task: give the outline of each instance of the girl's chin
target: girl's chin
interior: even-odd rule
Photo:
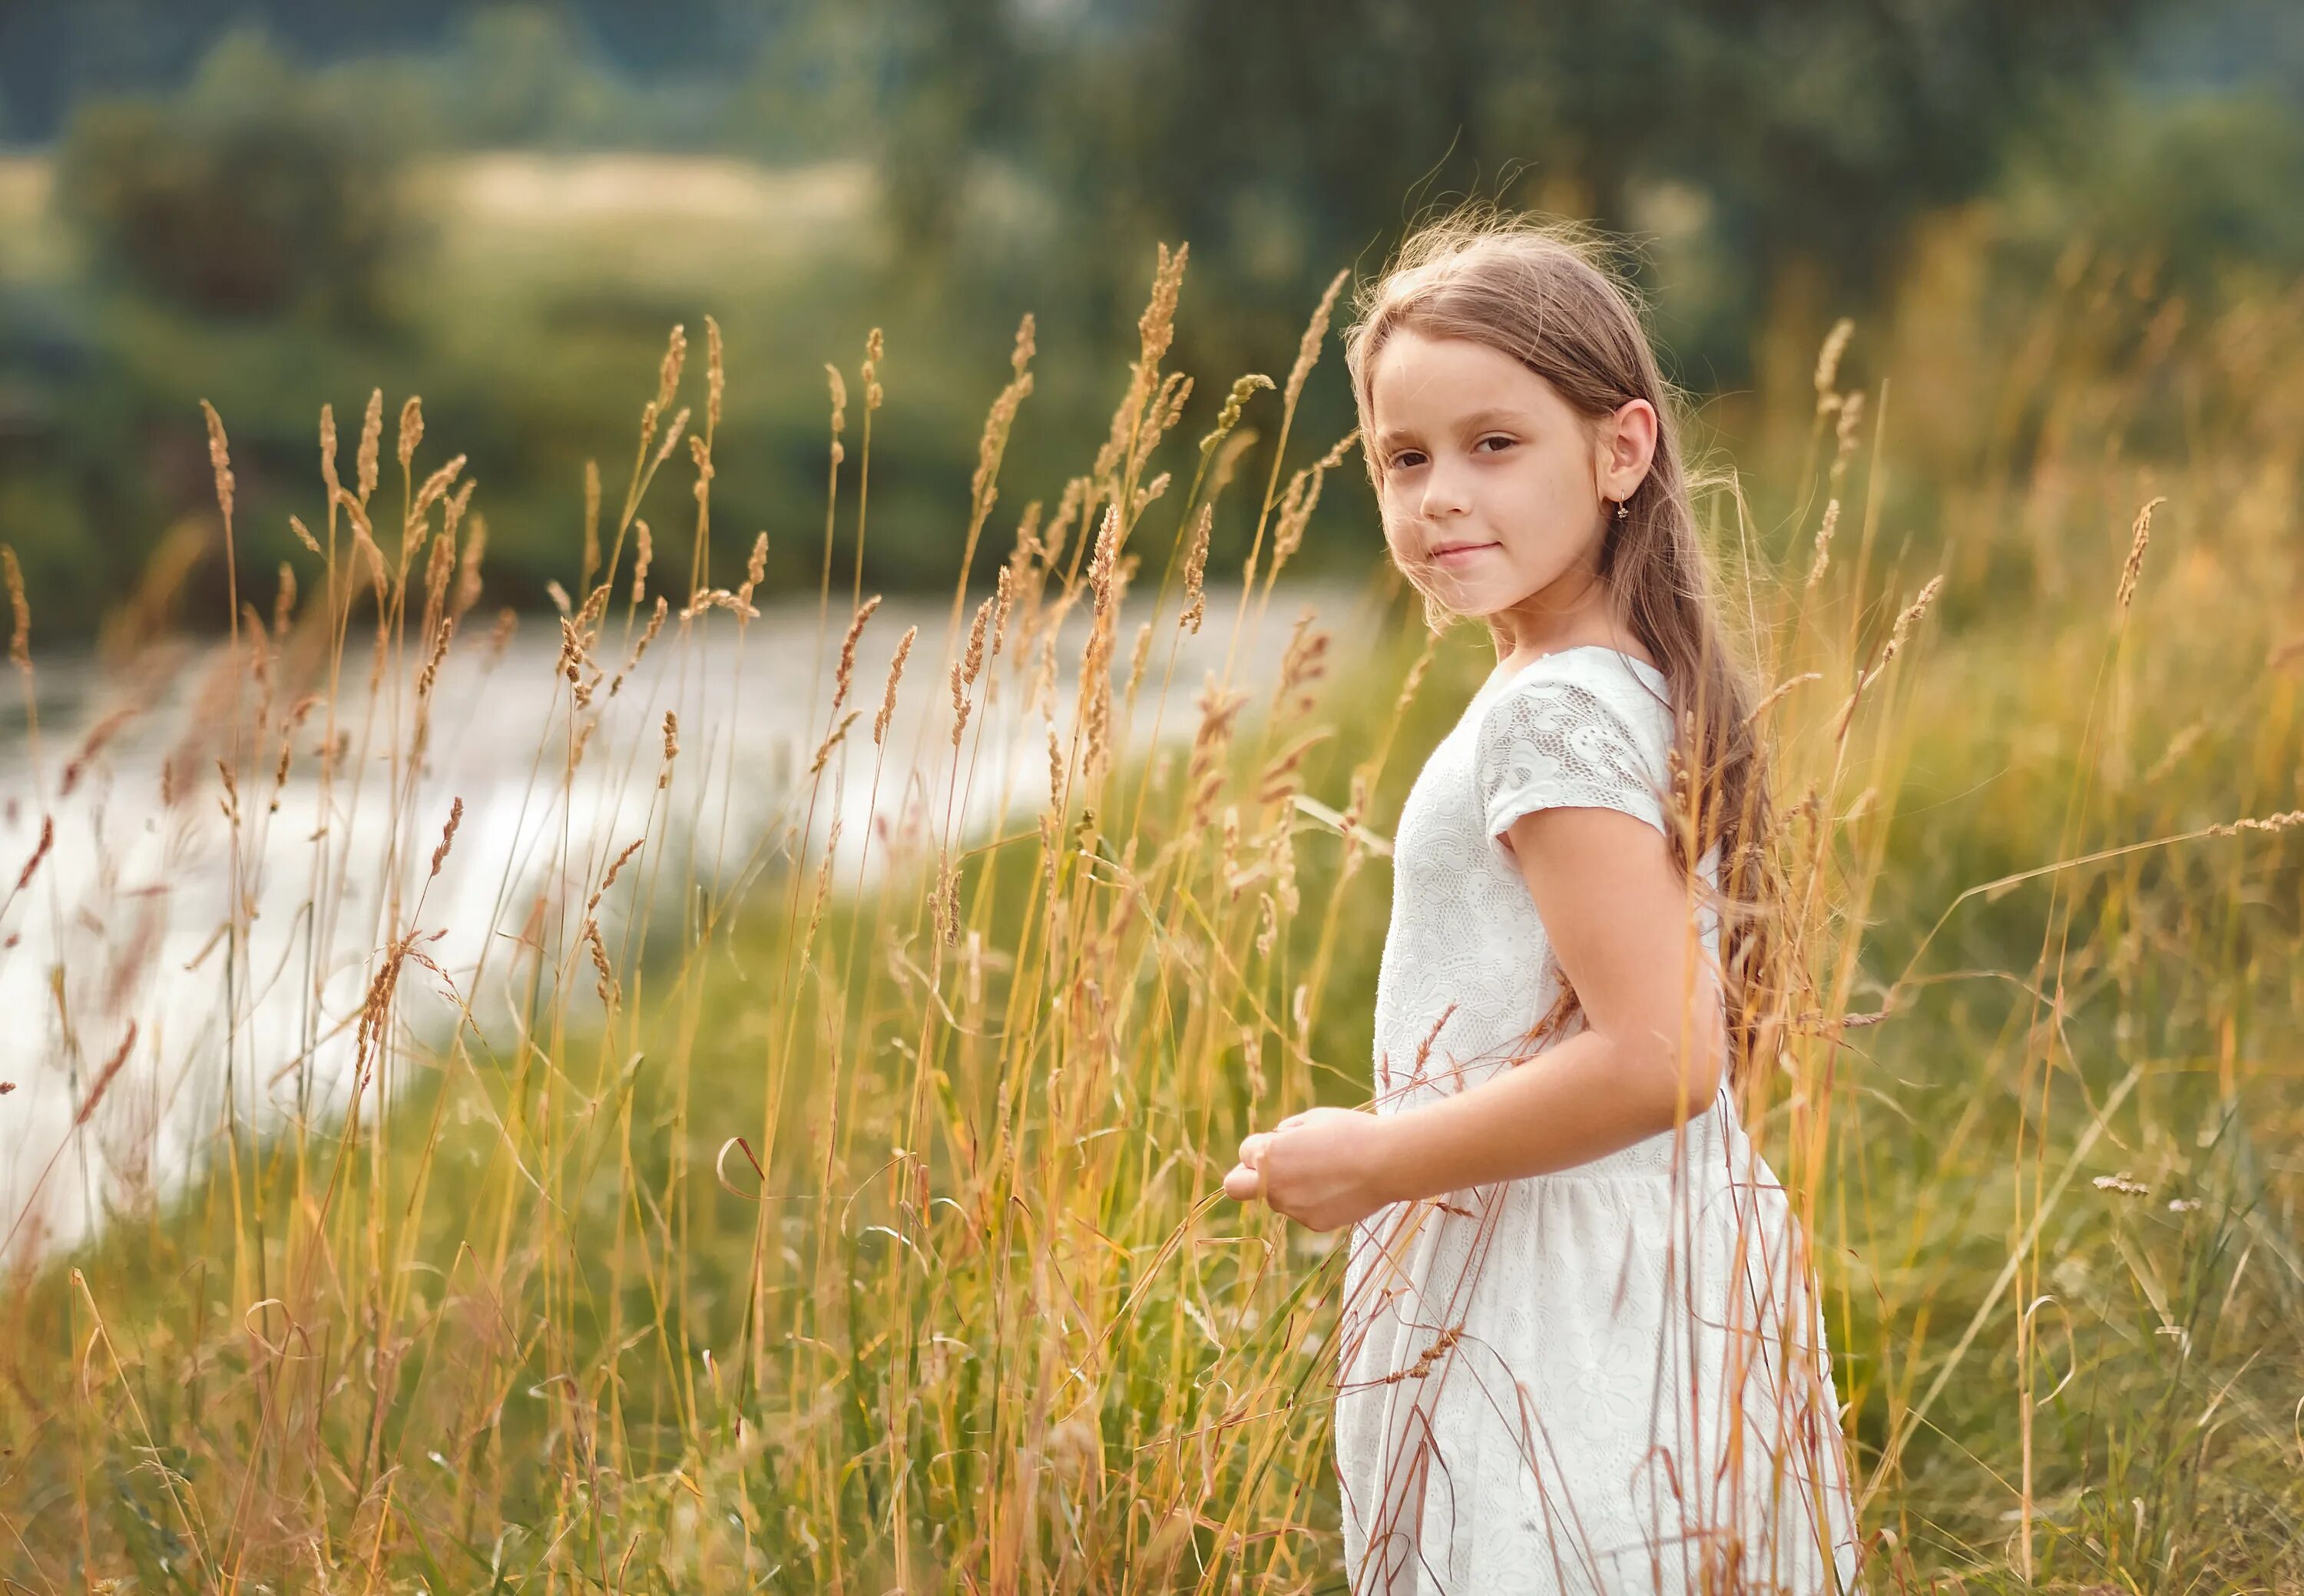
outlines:
[[[1497,573],[1480,577],[1457,576],[1443,569],[1427,566],[1419,585],[1425,586],[1432,596],[1454,614],[1470,618],[1484,618],[1520,603],[1534,590],[1518,580],[1499,580]]]
[[[1513,597],[1500,593],[1492,582],[1469,583],[1444,582],[1436,585],[1441,598],[1450,609],[1460,615],[1470,617],[1483,617],[1507,607],[1514,601]]]

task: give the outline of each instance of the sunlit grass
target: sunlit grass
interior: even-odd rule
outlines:
[[[1275,557],[1334,440],[1289,436],[1307,366],[1225,414],[1161,375],[1181,259],[1165,267],[1105,451],[1028,508],[997,481],[1010,425],[1030,426],[1028,337],[994,409],[952,555],[980,538],[1012,548],[998,592],[965,592],[908,645],[865,615],[848,666],[813,683],[741,675],[737,697],[699,713],[706,640],[750,626],[746,537],[708,527],[719,361],[670,355],[631,466],[570,551],[558,706],[534,726],[529,871],[414,800],[433,658],[490,646],[462,580],[477,511],[453,480],[410,515],[454,439],[394,454],[391,425],[338,455],[348,500],[315,497],[293,620],[275,632],[268,573],[217,672],[208,741],[174,767],[171,814],[217,838],[232,871],[309,870],[300,930],[230,915],[211,956],[221,1016],[258,1001],[251,949],[356,950],[357,1002],[306,975],[301,1031],[363,1084],[261,1133],[233,1125],[173,1202],[137,1191],[95,1244],[20,1264],[0,1349],[0,1574],[32,1590],[132,1578],[138,1589],[1343,1589],[1325,1415],[1340,1252],[1216,1194],[1239,1134],[1309,1101],[1362,1102],[1390,823],[1423,756],[1490,663],[1471,632],[1426,639],[1338,478],[1309,535],[1363,540],[1391,624],[1368,637],[1298,622],[1276,679],[1204,683],[1171,669],[1204,505],[1219,495],[1265,529],[1233,598],[1207,593],[1204,629],[1296,623]],[[2304,1366],[2296,1171],[2299,686],[2293,492],[2304,408],[2295,306],[2249,306],[2189,330],[2127,266],[2080,257],[2025,304],[2029,338],[2009,355],[1956,239],[1921,257],[1894,325],[1844,357],[1885,377],[1859,387],[1775,328],[1771,369],[1802,372],[1708,514],[1769,684],[1803,1003],[1749,1117],[1817,1235],[1877,1588],[2292,1589],[2304,1575],[2291,1405]],[[77,974],[14,1071],[68,1071],[91,1133],[113,1130],[171,1041],[145,1031],[106,1074],[129,1011],[80,1012],[96,978]],[[820,567],[827,643],[852,624],[878,371],[847,372]],[[824,705],[767,829],[713,859],[758,694]],[[348,879],[340,841],[267,834],[283,734],[292,763],[396,840],[372,878]],[[432,883],[462,870],[502,885],[475,959],[429,969]],[[1019,778],[982,742],[994,696],[1049,723],[1049,760]],[[870,872],[821,849],[823,819],[857,776],[876,786]],[[589,738],[664,592],[657,698]],[[979,779],[1013,781],[1032,819],[963,835],[952,798]],[[68,837],[90,834],[62,777],[79,730],[45,731],[35,785]],[[599,836],[570,823],[576,773],[608,770],[633,822]],[[282,1092],[300,1064],[235,1038],[233,1067]],[[1136,701],[1196,732],[1188,747],[1129,744]],[[913,750],[881,725],[889,692],[934,704]],[[60,914],[35,867],[0,919]],[[1142,633],[1119,624],[1124,591],[1161,598]],[[656,563],[637,599],[632,568],[645,520]]]

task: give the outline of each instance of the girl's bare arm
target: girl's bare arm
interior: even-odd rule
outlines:
[[[1438,1195],[1477,1184],[1556,1171],[1601,1158],[1704,1111],[1713,1100],[1726,1052],[1719,988],[1696,926],[1690,890],[1673,866],[1663,835],[1642,820],[1608,809],[1555,806],[1521,816],[1507,835],[1563,972],[1579,996],[1588,1027],[1577,1035],[1456,1094],[1386,1116],[1318,1108],[1246,1140],[1225,1189],[1237,1197],[1257,1196],[1317,1229],[1348,1224],[1388,1201]]]

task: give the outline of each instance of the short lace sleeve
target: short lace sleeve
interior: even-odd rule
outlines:
[[[1666,830],[1662,792],[1643,741],[1631,717],[1607,697],[1578,682],[1544,675],[1510,686],[1484,713],[1478,729],[1475,761],[1477,794],[1488,836],[1500,838],[1520,816],[1546,807],[1597,807],[1618,810]]]

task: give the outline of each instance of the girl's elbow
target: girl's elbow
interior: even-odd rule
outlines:
[[[1696,1026],[1684,1041],[1662,1041],[1648,1053],[1644,1065],[1654,1089],[1657,1120],[1664,1129],[1703,1115],[1712,1106],[1725,1074],[1726,1040],[1722,1026]]]
[[[1713,1105],[1724,1074],[1722,1048],[1705,1047],[1674,1057],[1670,1062],[1669,1101],[1674,1124],[1700,1116]]]

